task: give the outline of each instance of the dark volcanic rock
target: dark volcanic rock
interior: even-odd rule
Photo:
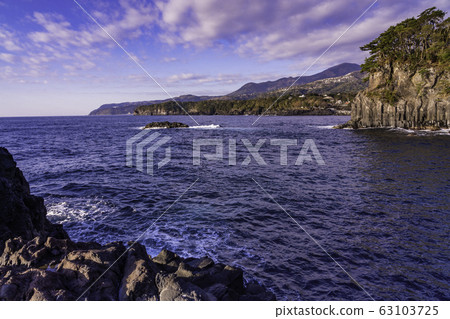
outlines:
[[[145,247],[137,243],[131,242],[128,247],[119,242],[102,245],[95,243],[76,243],[71,241],[60,225],[53,225],[46,219],[46,211],[42,198],[31,196],[27,182],[6,149],[0,147],[0,300],[12,301],[17,300],[123,300],[127,301],[146,300],[274,300],[274,295],[255,282],[244,286],[243,270],[218,263],[207,257],[199,258],[183,258],[167,250],[162,250],[160,254],[152,259],[147,254]]]
[[[158,300],[158,290],[155,283],[155,277],[158,270],[147,254],[144,246],[135,243],[129,251],[128,250],[124,268],[124,272],[119,291],[119,300],[131,301],[140,300],[140,301],[147,300]]]
[[[152,122],[148,124],[144,127],[145,129],[152,128],[188,128],[189,126],[183,123],[177,122],[171,122],[165,121],[163,122]]]
[[[217,299],[211,294],[205,291],[199,287],[184,279],[179,277],[175,274],[171,273],[171,274],[158,273],[156,276],[156,281],[161,301],[216,301]]]
[[[66,288],[63,277],[58,274],[53,272],[35,268],[26,268],[2,267],[0,270],[0,300],[6,300],[10,301],[19,300],[32,300],[36,301],[53,300],[74,300],[76,297]]]
[[[70,252],[57,267],[56,272],[61,274],[66,280],[66,284],[70,291],[74,292],[84,300],[117,300],[119,285],[122,275],[122,267],[123,259],[119,258],[125,252],[125,248],[122,243],[112,243],[98,249],[84,250],[78,250]]]
[[[5,241],[11,238],[17,237],[21,237],[25,240],[30,240],[37,236],[52,236],[58,238],[68,238],[68,236],[61,226],[52,224],[46,219],[46,209],[42,198],[31,195],[29,185],[22,173],[16,166],[12,156],[5,148],[0,148],[0,248],[0,254],[2,253]]]
[[[161,269],[168,272],[173,272],[177,270],[182,259],[176,254],[165,249],[163,249],[153,260],[159,267]]]

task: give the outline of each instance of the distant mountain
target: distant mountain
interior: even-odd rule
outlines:
[[[342,76],[329,78],[324,79],[301,85],[295,85],[285,94],[283,94],[287,88],[277,90],[252,96],[247,95],[247,98],[233,98],[229,96],[225,96],[201,101],[189,102],[183,102],[181,109],[175,102],[171,101],[149,105],[144,105],[137,107],[133,114],[136,115],[183,115],[186,110],[189,114],[196,115],[258,115],[265,111],[267,115],[350,115],[350,104],[357,92],[367,87],[367,82],[363,81],[365,74],[355,71]]]
[[[128,102],[118,103],[106,104],[102,105],[97,109],[93,110],[89,115],[115,115],[132,114],[134,110],[135,109],[140,106],[144,105],[151,103],[146,101],[141,101],[139,102]]]
[[[287,88],[291,85],[296,81],[297,77],[288,77],[286,78],[282,78],[275,81],[271,81],[256,83],[251,82],[246,84],[239,89],[227,95],[227,96],[231,97],[254,96],[260,94],[278,90],[280,89]],[[360,67],[358,64],[350,63],[342,63],[316,74],[309,76],[304,76],[298,79],[295,85],[300,85],[328,78],[332,78],[342,76],[355,71],[360,71]]]
[[[134,110],[138,107],[144,105],[150,105],[162,103],[169,101],[172,101],[172,99],[166,99],[164,100],[141,101],[137,102],[129,102],[106,104],[102,105],[97,109],[91,112],[89,115],[116,115],[133,114]],[[185,95],[180,96],[174,98],[179,102],[194,102],[206,100],[216,98],[212,96],[205,96]]]
[[[355,92],[365,87],[362,81],[362,75],[355,71],[360,71],[360,65],[351,63],[343,63],[330,68],[316,74],[299,78],[292,88],[297,90],[301,93],[315,93],[319,94],[347,92]],[[206,96],[184,95],[174,98],[179,102],[196,102],[208,100],[241,100],[252,99],[265,94],[275,94],[284,89],[286,89],[294,83],[297,77],[280,78],[275,81],[270,81],[258,83],[247,83],[239,89],[227,95],[221,96]],[[173,100],[171,99],[159,100],[105,104],[90,113],[90,115],[109,115],[132,114],[138,107],[148,105],[160,104]],[[303,87],[303,85],[314,82],[315,84],[308,87]],[[330,81],[320,82],[316,81],[330,79]],[[352,75],[345,78],[349,73],[353,74]]]
[[[359,71],[355,71],[342,76],[328,78],[301,85],[294,85],[289,91],[290,94],[318,94],[323,95],[328,94],[349,93],[353,93],[355,94],[359,91],[364,89],[368,86],[367,82],[363,81],[363,78],[366,77],[366,74]],[[279,90],[273,91],[269,94],[281,94],[285,90],[284,88]]]

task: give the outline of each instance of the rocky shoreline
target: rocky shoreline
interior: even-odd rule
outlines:
[[[0,300],[6,301],[29,300],[43,301],[48,300],[66,301],[71,300],[92,300],[131,301],[138,300],[165,301],[198,300],[212,301],[219,300],[275,300],[275,296],[257,282],[244,282],[244,275],[241,269],[215,262],[207,256],[200,258],[183,258],[167,250],[162,250],[154,259],[148,255],[144,246],[135,242],[124,243],[118,242],[103,245],[93,242],[85,243],[72,241],[64,230],[62,226],[50,223],[46,217],[46,209],[42,198],[31,195],[28,183],[14,161],[12,155],[4,148],[0,148]]]

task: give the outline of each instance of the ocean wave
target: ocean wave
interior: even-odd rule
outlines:
[[[64,223],[70,221],[84,221],[89,217],[90,213],[89,211],[70,207],[71,205],[67,202],[64,201],[62,202],[47,204],[47,211],[48,209],[47,215],[49,219],[53,222]]]
[[[195,129],[214,129],[221,128],[221,126],[216,124],[212,124],[208,125],[204,125],[192,126],[188,128]]]
[[[76,200],[65,200],[53,202],[51,200],[47,205],[47,216],[51,221],[63,224],[68,223],[75,223],[88,224],[94,222],[100,222],[107,218],[110,212],[114,213],[117,211],[110,204],[103,200],[99,199],[89,199],[81,198]]]
[[[392,127],[384,127],[386,128],[378,127],[367,127],[363,128],[359,128],[356,130],[368,130],[387,129],[387,130],[396,132],[403,133],[420,136],[437,135],[450,135],[450,129],[430,130],[431,129],[417,130],[400,128]],[[336,126],[334,125],[326,125],[322,126],[309,126],[321,129],[332,129]],[[343,129],[346,130],[355,130],[351,127],[347,127]]]
[[[403,133],[420,136],[439,135],[450,135],[450,129],[431,130],[429,129],[419,130],[415,130],[400,128],[390,128],[389,130],[398,132]]]
[[[312,126],[320,129],[332,129],[337,125],[338,125],[337,123],[336,125],[332,125],[318,126]]]

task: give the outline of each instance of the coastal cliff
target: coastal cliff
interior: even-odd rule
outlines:
[[[153,259],[147,253],[145,247],[136,242],[130,242],[126,245],[121,242],[115,242],[104,245],[93,242],[73,242],[60,225],[52,224],[46,217],[46,209],[42,198],[31,195],[28,183],[14,161],[12,155],[4,148],[0,148],[0,300],[5,301],[28,300],[40,301],[51,300],[63,301],[74,300],[119,300],[128,301],[163,300],[167,301],[184,300],[275,300],[275,296],[257,282],[244,282],[244,275],[241,269],[215,262],[207,256],[199,258],[183,258],[174,253],[164,249]]]
[[[384,71],[375,72],[369,76],[369,87],[358,93],[353,101],[352,105],[350,126],[358,128],[371,127],[396,127],[408,129],[434,129],[450,127],[450,95],[448,91],[450,80],[448,70],[438,70],[432,67],[414,71],[400,65],[386,67]]]
[[[416,17],[407,19],[391,27],[374,40],[363,46],[361,50],[370,52],[370,55],[361,66],[361,70],[367,73],[369,84],[368,88],[358,93],[352,103],[351,119],[346,125],[354,128],[375,127],[396,127],[408,129],[433,129],[448,128],[450,124],[450,20],[445,18],[446,13],[433,7],[426,10]]]

